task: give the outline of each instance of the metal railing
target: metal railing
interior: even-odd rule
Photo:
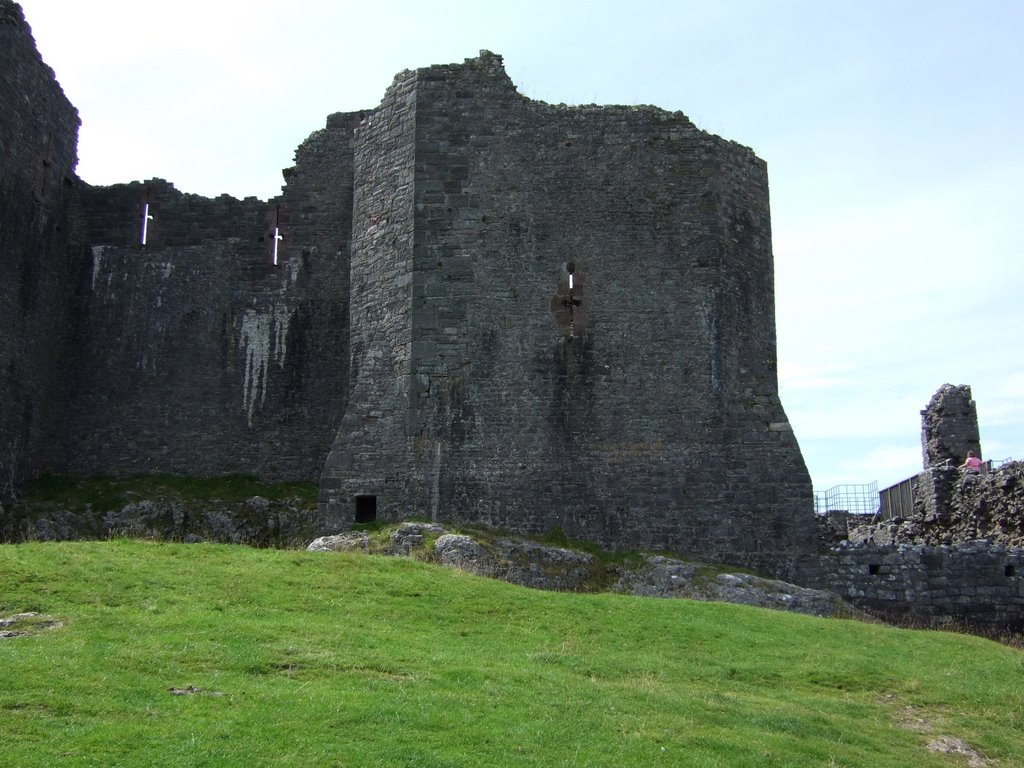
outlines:
[[[879,509],[879,496],[876,481],[869,484],[857,485],[839,485],[822,492],[814,492],[814,505],[816,514],[825,514],[842,511],[852,514],[865,515],[874,515]]]
[[[823,515],[833,512],[843,512],[860,515],[876,515],[879,520],[910,517],[913,511],[913,505],[918,486],[918,474],[879,491],[876,482],[860,485],[839,485],[824,491],[814,491],[814,508],[816,514]],[[989,460],[982,462],[978,472],[984,475],[1013,461],[1013,457],[1001,460]],[[957,468],[952,465],[952,460],[947,460],[944,468],[952,470]]]

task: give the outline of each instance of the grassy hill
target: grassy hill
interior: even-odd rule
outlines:
[[[733,605],[533,591],[409,560],[225,546],[116,542],[0,545],[0,619],[28,611],[40,614],[9,623],[0,645],[0,755],[11,766],[512,766],[967,766],[1024,766],[1024,652],[972,636],[894,629],[854,621],[818,619]]]

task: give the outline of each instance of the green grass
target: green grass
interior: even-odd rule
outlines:
[[[0,546],[0,617],[34,610],[64,623],[0,642],[0,751],[5,766],[246,766],[730,766],[965,766],[966,758],[927,751],[926,744],[941,735],[962,738],[1000,768],[1024,764],[1024,653],[981,638],[779,613],[733,605],[533,591],[402,558],[123,541]],[[170,693],[190,685],[201,690],[189,696]]]

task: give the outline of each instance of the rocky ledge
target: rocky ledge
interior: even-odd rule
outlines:
[[[738,571],[656,555],[640,554],[628,558],[606,561],[591,553],[516,537],[452,532],[439,524],[405,523],[386,531],[351,531],[316,539],[306,548],[311,552],[360,552],[394,556],[414,557],[470,573],[532,588],[556,591],[589,592],[604,591],[637,596],[728,602],[827,617],[864,617],[863,613],[833,593],[799,586]]]

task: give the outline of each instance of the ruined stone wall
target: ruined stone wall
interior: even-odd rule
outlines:
[[[62,416],[70,391],[68,329],[72,326],[73,297],[82,264],[71,247],[74,197],[78,113],[64,95],[51,69],[42,62],[20,8],[8,0],[0,0],[0,151],[0,501],[13,492],[15,486],[62,461]]]
[[[339,115],[299,148],[284,195],[271,203],[181,194],[161,179],[83,191],[83,226],[91,246],[91,270],[80,294],[78,393],[70,412],[68,432],[73,447],[65,469],[74,474],[123,474],[137,471],[208,475],[242,471],[270,479],[317,479],[346,400],[348,371],[347,324],[348,264],[352,190],[352,131],[359,116]],[[143,200],[153,216],[145,247],[139,243]],[[271,262],[275,224],[283,234],[276,266]]]
[[[946,546],[923,545],[892,547],[848,545],[835,548],[821,560],[822,579],[816,586],[834,591],[854,603],[886,616],[941,618],[950,622],[960,621],[971,626],[1021,630],[1024,626],[1024,550],[993,545],[983,540]]]
[[[1020,568],[1024,553],[1024,462],[1011,462],[977,473],[957,468],[968,449],[981,455],[976,410],[969,387],[945,385],[939,389],[922,414],[922,440],[926,469],[912,480],[913,502],[908,510],[900,504],[900,516],[850,527],[848,538],[801,577],[803,582],[834,590],[863,606],[882,613],[962,621],[976,627],[1024,629],[1024,588]]]
[[[957,386],[945,384],[935,393],[925,410],[921,411],[922,421],[922,444],[923,466],[924,470],[949,464],[955,467],[963,463],[970,449],[978,458],[982,458],[976,406],[969,386]]]
[[[812,548],[813,526],[810,480],[777,395],[770,230],[765,166],[747,149],[697,130],[683,115],[646,107],[563,107],[530,101],[517,93],[494,54],[460,64],[404,73],[358,137],[358,156],[390,160],[357,168],[356,231],[370,230],[353,248],[353,351],[353,399],[323,477],[325,520],[351,524],[357,495],[375,496],[382,519],[424,514],[535,533],[559,527],[570,535],[614,547],[659,548],[780,570],[787,555]],[[577,308],[570,323],[564,310],[571,264]]]
[[[93,188],[74,177],[77,114],[38,55],[19,7],[2,0],[0,10],[3,112],[0,116],[0,256],[0,402],[0,494],[43,470],[76,474],[118,474],[147,471],[211,474],[242,471],[269,478],[316,479],[345,407],[348,388],[348,268],[353,188],[353,132],[363,113],[334,115],[298,149],[285,192],[273,202],[184,194],[162,179]],[[283,232],[278,265],[271,264],[275,225]],[[141,244],[144,205],[149,204],[146,243]]]
[[[146,248],[151,251],[169,247],[195,246],[218,240],[237,239],[239,249],[254,256],[270,252],[273,226],[268,204],[253,197],[241,201],[225,194],[213,199],[178,191],[172,183],[161,178],[107,186],[81,185],[80,202],[84,239],[91,244],[141,247],[142,221],[145,203],[152,218],[146,224]]]
[[[850,540],[881,545],[901,545],[916,544],[943,545],[978,540],[989,540],[993,545],[1015,548],[1024,548],[1024,462],[1014,461],[980,474],[951,468],[930,470],[918,476],[913,513],[905,517],[860,526],[851,532]]]

